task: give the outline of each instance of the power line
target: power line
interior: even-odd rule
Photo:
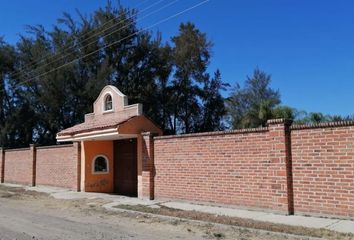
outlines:
[[[139,13],[144,12],[154,6],[166,0],[160,0],[158,1],[146,8],[134,14],[128,18],[122,20],[117,23],[114,24],[106,29],[104,29],[90,37],[91,38],[115,26],[120,24],[125,21],[127,21],[135,17]],[[111,22],[112,22],[118,18],[120,16],[118,16],[114,18],[105,23],[99,27],[95,29],[90,30],[90,31],[85,33],[84,35],[79,38],[79,40],[81,40],[80,38],[83,38],[83,36],[87,35],[92,32],[96,31],[97,29],[101,28]],[[32,61],[32,65],[31,63],[27,68],[31,67],[39,63],[45,59],[43,58],[45,58],[51,55],[51,53],[49,53],[40,59],[39,58],[35,61]],[[11,77],[16,76],[25,71],[25,69],[23,69],[14,74],[14,73],[9,74]],[[63,52],[67,50],[75,47],[75,43],[74,45],[63,49]],[[56,55],[50,57],[49,59],[54,58],[58,56],[60,56],[60,54],[56,54]],[[137,7],[150,0],[146,0],[136,6]],[[34,70],[30,71],[33,72],[33,71]]]
[[[172,15],[157,22],[132,34],[128,36],[106,45],[94,51],[83,56],[77,58],[71,61],[60,66],[49,71],[33,77],[27,80],[20,82],[15,85],[18,85],[29,82],[35,79],[43,76],[53,72],[71,64],[79,60],[83,59],[96,53],[106,48],[114,45],[142,32],[150,29],[161,24],[179,16],[196,8],[201,6],[210,1],[211,0],[205,0],[203,1],[198,3],[177,13]]]
[[[151,5],[143,9],[139,12],[139,11],[132,15],[128,18],[120,21],[107,28],[100,31],[93,35],[88,38],[89,39],[93,37],[98,35],[103,32],[118,25],[135,17],[139,14],[148,10],[158,4],[167,0],[160,0],[158,1],[157,1]],[[8,75],[13,77],[18,75],[23,72],[24,72],[27,67],[27,69],[39,63],[52,54],[50,53],[49,53],[44,56],[35,60],[31,61],[32,62],[28,64],[23,67],[24,69],[18,71],[14,71],[8,74]],[[83,34],[79,39],[93,32],[102,28],[115,20],[121,16],[117,16],[97,28],[91,30]],[[147,2],[151,0],[144,0],[143,2],[133,7],[133,9],[137,8]],[[74,45],[66,48],[62,49],[63,52],[67,50],[75,47],[75,43]],[[54,58],[60,54],[57,54],[47,59],[51,59]]]
[[[136,21],[138,22],[156,13],[161,11],[166,8],[174,4],[180,0],[175,0],[163,6],[156,10],[155,10],[139,19]],[[39,70],[40,69],[45,67],[49,65],[57,62],[74,53],[74,51],[71,51],[54,60],[43,65],[39,66]],[[128,27],[129,27],[130,24],[127,24],[120,28],[108,33],[107,34],[102,36],[102,38],[109,36],[115,33]],[[94,40],[80,47],[83,48],[84,48],[93,44],[97,42],[98,41]],[[33,72],[37,71],[38,69],[34,69],[30,71],[26,74],[30,74]],[[70,49],[74,49],[75,46],[71,46],[73,47],[67,48]],[[90,38],[94,37],[92,36],[87,39],[84,40],[92,39]],[[93,36],[97,35],[102,32],[99,32]],[[103,31],[101,31],[103,32],[107,30],[107,29]]]

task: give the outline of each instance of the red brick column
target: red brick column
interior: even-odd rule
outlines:
[[[0,148],[0,156],[1,154],[0,159],[0,183],[4,183],[5,166],[5,152],[3,148]]]
[[[31,185],[34,186],[36,185],[36,148],[34,144],[30,144],[30,158],[32,162],[32,181]]]
[[[287,121],[283,119],[272,119],[267,122],[269,127],[270,147],[271,147],[270,154],[270,158],[272,163],[271,167],[272,179],[272,186],[271,186],[274,198],[273,209],[290,214],[294,214],[293,188],[292,175],[291,153],[290,134],[290,128],[291,122]]]
[[[75,161],[77,164],[77,190],[78,192],[81,191],[81,142],[74,142],[73,145],[74,150],[72,151],[74,152],[73,161]]]
[[[142,189],[141,193],[143,195],[139,197],[152,200],[154,199],[154,174],[155,176],[154,169],[154,153],[153,134],[149,132],[144,132],[146,133],[142,133],[142,187],[141,185]]]

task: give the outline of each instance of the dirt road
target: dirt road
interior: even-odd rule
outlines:
[[[153,218],[145,216],[125,213],[114,213],[106,211],[100,206],[105,203],[100,200],[59,200],[52,198],[45,194],[25,191],[19,188],[10,188],[0,185],[0,240],[15,239],[21,240],[34,239],[43,239],[47,240],[56,239],[76,240],[91,239],[157,239],[194,239],[192,240],[202,239],[285,239],[285,235],[261,232],[263,231],[242,229],[231,227],[216,226],[212,224],[203,224],[172,220],[162,220],[158,218]],[[308,238],[292,237],[287,236],[286,239],[306,239]]]
[[[91,215],[93,216],[83,216],[79,218],[73,214],[66,211],[58,211],[54,216],[52,211],[46,212],[39,209],[25,209],[19,206],[12,206],[12,204],[1,202],[0,223],[0,239],[73,239],[77,240],[82,239],[130,239],[134,238],[139,239],[171,239],[192,238],[191,234],[175,227],[147,225],[148,224],[139,224],[139,220],[135,220],[131,221],[125,218],[113,220],[111,219],[105,219],[101,216]],[[200,236],[195,236],[196,239],[201,239]]]

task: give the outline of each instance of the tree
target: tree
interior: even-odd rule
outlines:
[[[210,59],[210,52],[212,44],[207,38],[205,33],[200,32],[194,24],[190,23],[180,24],[179,34],[171,39],[174,45],[172,50],[173,66],[174,71],[171,89],[173,104],[170,119],[170,128],[173,133],[179,132],[183,132],[187,133],[191,132],[212,130],[220,128],[221,118],[225,113],[221,98],[220,91],[224,86],[221,79],[219,70],[216,72],[214,78],[210,80],[210,76],[206,72]],[[201,116],[205,117],[201,122]],[[217,110],[214,108],[220,108]]]
[[[18,92],[14,90],[13,84],[10,80],[16,65],[17,54],[16,53],[15,48],[7,44],[0,38],[0,146],[7,147],[19,147],[27,145],[32,142],[33,132],[32,130],[34,125],[35,119],[33,113],[29,107],[28,103]]]
[[[354,119],[354,115],[340,116],[342,115],[335,115],[327,117],[330,119],[328,120],[334,122],[343,121],[353,121]]]
[[[274,90],[269,86],[271,81],[271,76],[257,68],[256,67],[252,77],[247,77],[244,88],[242,88],[238,83],[235,87],[229,98],[228,98],[226,103],[229,114],[232,127],[235,128],[256,127],[265,125],[267,120],[272,117],[272,109],[280,103],[280,94],[278,90]]]
[[[92,111],[92,104],[102,88],[107,84],[114,84],[123,90],[127,90],[126,94],[134,94],[129,86],[137,87],[137,91],[142,89],[134,85],[138,81],[127,78],[138,69],[131,68],[132,60],[144,43],[136,43],[136,38],[144,38],[144,36],[128,37],[137,32],[133,15],[136,11],[123,8],[115,9],[109,2],[106,9],[99,9],[90,17],[85,17],[78,13],[80,18],[77,24],[69,14],[64,13],[63,17],[58,20],[58,25],[55,25],[53,31],[48,32],[42,26],[28,26],[30,36],[23,36],[17,45],[20,62],[18,71],[24,72],[13,80],[21,86],[21,94],[26,100],[34,113],[33,117],[37,118],[34,130],[34,142],[41,144],[54,144],[56,140],[56,133],[61,130],[83,121],[84,114]],[[33,65],[33,59],[41,59],[41,56],[47,56],[38,64]],[[101,32],[97,29],[102,25],[111,30]],[[127,39],[116,44],[112,44],[118,39]],[[142,74],[141,79],[151,79]],[[113,45],[108,48],[101,48],[107,45]],[[30,65],[25,69],[20,67]],[[126,89],[121,88],[126,85]],[[115,30],[118,26],[119,31]]]
[[[286,106],[278,106],[274,108],[272,112],[272,118],[281,118],[289,120],[295,120],[295,119],[297,116],[297,110],[293,108]]]
[[[0,38],[0,142],[1,146],[6,145],[8,137],[8,132],[6,131],[7,127],[7,117],[12,113],[11,109],[13,105],[9,95],[6,87],[8,84],[8,74],[13,70],[15,58],[14,53],[14,49],[10,46],[4,42],[2,38]]]
[[[299,116],[295,119],[294,123],[299,124],[317,124],[319,123],[332,121],[332,117],[328,115],[324,115],[324,114],[317,112],[319,113],[312,112],[308,113],[304,111],[300,111],[299,114]],[[336,119],[338,117],[337,115]]]
[[[222,82],[221,78],[221,74],[218,69],[214,74],[213,79],[208,76],[206,78],[205,84],[202,93],[202,102],[203,108],[201,116],[202,116],[201,122],[198,131],[202,132],[206,131],[225,130],[224,119],[223,119],[226,114],[226,110],[224,102],[224,98],[222,96],[220,92],[221,90],[225,90],[229,85]]]
[[[202,32],[192,23],[181,24],[177,35],[171,38],[170,42],[163,43],[160,32],[155,34],[139,29],[136,24],[137,10],[121,7],[114,7],[109,1],[105,8],[100,8],[87,17],[77,12],[78,20],[66,12],[49,31],[40,25],[27,27],[27,33],[23,35],[14,47],[0,41],[0,102],[1,106],[0,117],[0,142],[3,146],[18,147],[33,143],[45,145],[56,143],[56,134],[60,130],[82,122],[85,114],[92,111],[92,104],[103,87],[108,84],[114,85],[128,96],[130,104],[144,103],[144,113],[159,125],[168,134],[218,130],[224,128],[225,105],[221,93],[227,86],[222,82],[220,72],[216,71],[213,77],[207,72],[212,44]]]

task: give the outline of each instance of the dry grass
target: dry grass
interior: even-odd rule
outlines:
[[[187,211],[169,208],[164,206],[160,206],[160,208],[151,208],[147,206],[141,205],[119,205],[115,207],[117,208],[136,211],[144,213],[158,214],[161,215],[181,218],[195,220],[224,224],[228,225],[248,228],[265,230],[268,231],[306,236],[329,239],[337,239],[350,240],[354,239],[354,234],[346,234],[328,230],[326,229],[318,229],[286,225],[282,224],[276,224],[268,222],[257,221],[248,219],[218,215],[211,214],[194,211]]]

